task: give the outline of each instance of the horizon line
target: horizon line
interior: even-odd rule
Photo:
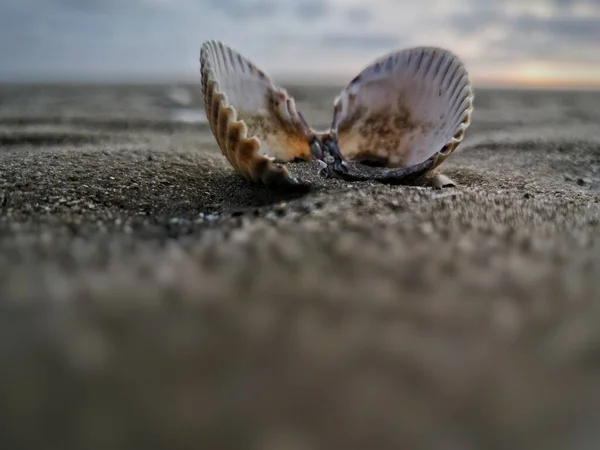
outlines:
[[[188,75],[174,74],[155,75],[151,76],[135,74],[113,75],[99,74],[95,76],[38,76],[0,77],[0,85],[66,85],[70,84],[77,85],[170,85],[193,84],[199,83],[201,78]],[[600,81],[583,82],[564,78],[533,80],[535,79],[519,79],[515,77],[507,77],[471,76],[473,86],[485,89],[569,90],[582,90],[591,91],[600,90]],[[339,74],[324,75],[320,74],[303,74],[275,73],[270,77],[278,84],[290,86],[322,86],[343,87],[353,78]]]

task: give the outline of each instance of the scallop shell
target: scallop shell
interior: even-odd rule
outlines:
[[[278,86],[261,70],[233,49],[220,42],[212,40],[202,44],[200,56],[202,90],[206,115],[213,134],[223,154],[234,169],[248,180],[270,186],[292,186],[305,184],[290,175],[286,168],[279,164],[295,160],[310,160],[310,151],[308,140],[314,135],[301,114],[296,108],[295,101],[284,89]]]
[[[462,61],[450,51],[434,47],[416,47],[391,53],[377,60],[367,67],[348,84],[334,103],[334,115],[330,133],[337,142],[344,160],[374,164],[393,169],[365,170],[364,166],[358,171],[356,165],[349,165],[350,172],[337,174],[347,179],[400,179],[414,177],[433,169],[443,162],[460,144],[471,120],[474,96],[469,76]]]

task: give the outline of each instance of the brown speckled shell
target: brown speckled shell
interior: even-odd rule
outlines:
[[[279,160],[310,159],[310,153],[306,136],[310,131],[301,115],[296,111],[294,101],[285,90],[279,88],[260,70],[232,49],[217,41],[207,41],[202,46],[200,56],[200,66],[202,89],[205,111],[212,132],[223,154],[235,170],[248,180],[270,186],[286,186],[302,184],[291,176],[285,167],[275,162],[276,158],[268,154],[260,145],[267,143],[279,151]],[[262,94],[264,90],[266,109],[260,108],[256,115],[246,114],[246,118],[240,117],[240,112],[236,109],[246,105],[231,104],[226,91],[222,89],[219,77],[219,70],[227,75],[238,76],[233,70],[238,70],[240,80],[246,78],[260,85]]]
[[[407,168],[432,160],[434,164],[427,170],[432,170],[449,157],[463,140],[465,130],[469,127],[473,110],[474,93],[465,66],[457,56],[446,50],[435,47],[415,47],[394,52],[379,59],[370,65],[351,81],[335,101],[332,133],[336,136],[341,153],[349,161],[373,161],[384,167]]]

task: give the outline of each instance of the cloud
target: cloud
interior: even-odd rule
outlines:
[[[296,2],[295,11],[299,18],[305,20],[313,20],[326,17],[329,13],[331,9],[331,5],[328,1],[324,0],[306,0]]]
[[[417,45],[438,45],[452,49],[466,61],[475,76],[499,67],[507,70],[525,61],[540,61],[557,66],[570,66],[575,73],[582,64],[600,66],[600,55],[596,47],[600,41],[600,0],[421,0],[417,2],[400,2],[393,0],[372,0],[368,5],[358,0],[127,0],[3,0],[0,5],[0,78],[51,77],[160,76],[197,76],[199,46],[206,39],[219,39],[237,49],[269,72],[353,73],[370,60],[393,48]]]
[[[596,40],[600,39],[600,24],[597,18],[589,17],[567,17],[561,16],[549,18],[541,18],[531,15],[523,15],[513,19],[510,23],[515,28],[525,33],[542,33],[546,36],[548,40],[571,40],[571,42],[576,42],[587,43],[591,40]]]
[[[400,39],[397,35],[381,33],[366,34],[360,33],[345,33],[331,33],[323,35],[320,42],[325,46],[330,48],[332,56],[336,51],[345,50],[350,50],[357,51],[365,49],[388,49],[396,47]]]
[[[277,0],[204,0],[199,2],[203,9],[218,11],[230,17],[237,19],[264,19],[277,15],[280,9],[281,5]]]
[[[361,25],[370,22],[373,17],[372,11],[367,8],[363,6],[356,6],[352,7],[346,11],[346,16],[351,23],[357,25]]]
[[[478,40],[482,43],[479,55],[491,61],[520,61],[530,59],[555,60],[569,62],[596,62],[600,65],[600,53],[598,53],[596,43],[600,41],[600,0],[587,1],[569,0],[552,0],[544,2],[531,3],[529,8],[519,8],[523,3],[510,0],[501,5],[476,3],[466,12],[454,15],[450,21],[456,34],[466,40]],[[511,12],[511,5],[518,7]]]

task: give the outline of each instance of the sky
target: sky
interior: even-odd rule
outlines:
[[[600,86],[600,0],[190,0],[1,0],[0,5],[0,80],[93,81],[112,80],[145,81],[174,79],[193,82],[198,74],[200,45],[207,39],[217,39],[233,47],[275,78],[306,80],[313,78],[347,81],[373,60],[394,49],[424,45],[440,46],[451,50],[462,58],[476,83],[532,86]]]

